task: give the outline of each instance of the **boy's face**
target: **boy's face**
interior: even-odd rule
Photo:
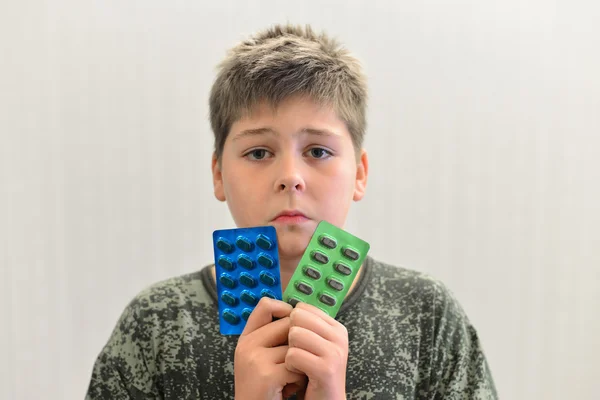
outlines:
[[[364,194],[367,179],[368,165],[366,152],[362,150],[358,161],[350,135],[345,125],[330,108],[321,107],[307,98],[293,98],[283,102],[275,109],[264,104],[258,105],[252,112],[233,124],[225,143],[220,165],[214,157],[212,165],[215,195],[218,200],[227,202],[234,221],[238,227],[273,225],[277,231],[280,255],[281,260],[298,258],[302,255],[319,221],[325,220],[339,227],[344,226],[351,202],[360,200]]]

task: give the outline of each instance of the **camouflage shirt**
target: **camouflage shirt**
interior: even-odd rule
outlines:
[[[385,264],[367,257],[360,280],[345,300],[336,318],[347,328],[349,336],[349,352],[346,387],[348,399],[497,399],[496,390],[476,331],[453,296],[443,284],[421,273]],[[143,291],[126,307],[106,345],[99,355],[94,366],[87,396],[88,400],[115,399],[232,399],[234,392],[233,357],[238,337],[220,335],[215,283],[208,266],[197,272],[174,278],[154,285]]]

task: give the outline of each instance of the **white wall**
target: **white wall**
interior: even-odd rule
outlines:
[[[142,288],[158,280],[195,270],[212,260],[211,230],[232,225],[225,206],[213,199],[209,170],[212,139],[207,120],[207,96],[216,65],[228,48],[249,33],[275,22],[311,23],[340,37],[363,61],[372,85],[367,145],[372,160],[368,197],[353,210],[347,227],[372,243],[372,256],[433,274],[443,280],[456,294],[480,332],[502,399],[597,399],[596,381],[600,373],[600,293],[600,162],[598,158],[600,143],[600,7],[596,1],[435,1],[305,2],[167,1],[5,2],[0,6],[0,399],[83,399],[93,363],[126,303]]]

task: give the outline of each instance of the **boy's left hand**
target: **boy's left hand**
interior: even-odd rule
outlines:
[[[346,370],[348,354],[348,333],[345,326],[329,316],[321,310],[313,306],[299,302],[290,315],[290,327],[288,337],[289,346],[285,360],[286,367],[292,372],[300,372],[305,374],[309,381],[303,397],[307,400],[316,400],[325,399],[330,400],[345,399]]]

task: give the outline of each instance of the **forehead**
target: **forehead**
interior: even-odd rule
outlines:
[[[345,136],[349,136],[345,122],[341,119],[330,104],[324,104],[313,101],[310,97],[291,97],[277,104],[262,101],[257,103],[243,113],[239,119],[232,124],[230,133],[234,136],[245,130],[262,130],[262,134],[271,131],[282,133],[304,131],[308,133],[317,133],[321,132]]]

